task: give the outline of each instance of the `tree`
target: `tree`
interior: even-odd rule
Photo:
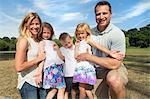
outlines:
[[[60,47],[62,46],[59,40],[57,39],[52,40]]]
[[[2,40],[0,40],[0,51],[8,51],[9,49],[9,45],[6,41]]]
[[[2,39],[7,42],[9,43],[10,41],[11,40],[7,37],[3,37]]]
[[[130,47],[129,38],[130,37],[125,37],[126,42],[126,46],[127,48]]]

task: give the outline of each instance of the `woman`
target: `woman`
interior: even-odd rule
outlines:
[[[44,95],[44,93],[39,94],[42,89],[38,88],[35,82],[34,78],[35,70],[37,67],[38,63],[45,59],[45,54],[41,52],[41,53],[38,54],[38,46],[39,42],[38,35],[42,30],[41,24],[41,20],[37,13],[34,13],[32,12],[27,15],[26,15],[21,24],[19,29],[20,33],[20,35],[17,42],[16,47],[16,54],[15,58],[16,62],[16,69],[18,73],[18,84],[17,88],[19,89],[22,99],[36,99],[40,96],[42,99],[41,95]],[[44,96],[43,97],[44,99]]]

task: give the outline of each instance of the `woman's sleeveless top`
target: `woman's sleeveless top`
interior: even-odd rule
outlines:
[[[33,66],[30,68],[25,70],[18,73],[18,84],[17,88],[21,89],[24,83],[26,82],[30,84],[31,85],[35,86],[36,87],[37,86],[34,79],[35,71],[35,70],[37,67],[38,66]],[[30,61],[36,58],[38,53],[38,42],[36,42],[31,38],[27,38],[29,44],[27,52],[27,61]]]

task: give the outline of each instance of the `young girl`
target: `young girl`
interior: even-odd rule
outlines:
[[[81,61],[77,63],[77,68],[76,66],[74,75],[73,80],[74,84],[75,82],[79,82],[80,98],[81,99],[85,99],[87,93],[88,98],[90,99],[94,99],[92,92],[93,86],[95,83],[96,85],[96,74],[94,66],[89,62],[87,61]],[[115,58],[116,58],[120,57],[116,54],[101,46],[92,41],[89,37],[91,35],[91,31],[89,25],[85,23],[80,23],[82,24],[78,24],[76,28],[75,34],[77,39],[75,46],[75,57],[81,53],[88,53],[92,54],[91,50],[91,46],[88,44],[90,44],[109,55]]]
[[[43,40],[41,41],[39,45],[40,45],[40,52],[42,52],[44,51],[46,55],[46,57],[45,61],[44,61],[39,64],[39,68],[37,70],[36,75],[35,73],[36,77],[36,83],[39,84],[42,80],[42,68],[43,70],[43,74],[44,72],[43,79],[43,88],[48,90],[49,91],[47,95],[46,99],[52,99],[56,93],[57,91],[56,89],[58,89],[58,90],[57,99],[63,99],[64,95],[65,87],[66,87],[64,77],[63,70],[62,72],[63,66],[63,62],[59,57],[59,51],[58,51],[59,49],[57,45],[52,41],[51,40],[54,33],[52,26],[48,23],[45,22],[42,24],[43,28],[43,33],[39,35],[40,38],[41,36]]]

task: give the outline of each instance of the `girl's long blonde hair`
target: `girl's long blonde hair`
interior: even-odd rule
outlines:
[[[24,18],[19,28],[20,36],[18,37],[23,37],[27,38],[32,36],[32,35],[28,28],[29,28],[30,25],[33,19],[38,18],[40,23],[40,32],[42,32],[42,25],[41,27],[42,22],[38,14],[33,12],[31,12],[27,14]]]

